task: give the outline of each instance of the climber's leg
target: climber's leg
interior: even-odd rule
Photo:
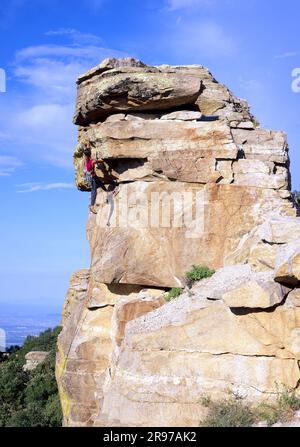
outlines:
[[[93,207],[95,205],[97,194],[97,188],[96,177],[92,177],[92,181],[91,198],[91,206]]]
[[[99,178],[95,176],[92,177],[92,182],[91,199],[90,210],[92,213],[97,214],[97,212],[95,208],[95,206],[97,195],[97,189],[100,188],[107,192],[105,186]]]
[[[89,208],[91,212],[95,214],[97,213],[95,209],[95,205],[97,194],[97,187],[95,177],[92,177],[92,182],[91,197],[91,201],[90,206]]]
[[[94,176],[93,178],[92,176],[92,182],[91,201],[91,206],[94,206],[96,202],[97,194],[97,189],[101,188],[104,192],[107,192],[107,190],[104,184],[98,177]]]

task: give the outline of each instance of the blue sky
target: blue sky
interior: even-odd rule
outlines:
[[[75,80],[78,75],[109,56],[134,56],[150,64],[202,64],[210,68],[218,80],[226,84],[238,95],[249,101],[255,114],[263,125],[272,129],[284,130],[288,133],[291,151],[293,186],[300,189],[299,161],[300,134],[299,117],[300,94],[292,91],[292,71],[300,65],[300,49],[298,32],[300,17],[300,3],[296,0],[249,0],[245,2],[238,0],[126,0],[1,0],[0,21],[0,34],[1,42],[0,67],[7,72],[7,93],[0,93],[0,219],[1,223],[0,246],[0,304],[2,313],[17,309],[23,313],[60,311],[71,272],[89,265],[89,253],[85,235],[85,225],[89,195],[75,191],[73,185],[72,152],[76,142],[76,129],[72,124],[75,96]]]

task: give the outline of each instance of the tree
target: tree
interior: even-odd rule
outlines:
[[[57,337],[60,331],[59,327],[52,330],[50,329],[42,333],[37,337],[28,336],[22,348],[12,348],[8,357],[2,356],[0,364],[0,426],[5,427],[50,427],[61,426],[62,420],[62,414],[55,377],[55,358]],[[25,356],[28,352],[42,350],[49,351],[49,354],[44,361],[34,371],[28,372],[23,371],[23,366],[25,362]]]

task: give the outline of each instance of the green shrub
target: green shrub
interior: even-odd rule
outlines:
[[[28,336],[25,341],[21,349],[21,354],[25,356],[28,352],[33,351],[47,351],[56,350],[56,344],[57,338],[61,330],[61,327],[55,327],[57,328],[47,330],[43,332],[38,336]]]
[[[277,405],[279,408],[282,414],[287,416],[290,414],[288,413],[293,413],[299,410],[300,410],[300,399],[296,397],[295,392],[296,391],[286,388],[280,393],[279,394],[277,400]]]
[[[46,368],[40,368],[44,365],[39,365],[39,366],[34,373],[31,380],[28,383],[25,392],[25,401],[28,405],[32,402],[39,402],[43,400],[47,400],[49,396],[51,396],[57,392],[57,386],[55,378],[55,372],[53,367],[47,362],[45,363],[50,367]]]
[[[265,421],[269,427],[273,425],[279,421],[281,415],[280,410],[278,406],[265,403],[261,403],[255,410],[255,413],[259,421]]]
[[[9,427],[46,427],[45,421],[43,415],[43,404],[35,402],[36,403],[31,403],[24,408],[20,410],[13,414],[11,418],[8,420],[7,425]]]
[[[183,289],[179,288],[172,288],[168,293],[166,296],[166,301],[172,301],[174,299],[178,298],[182,293]]]
[[[12,414],[12,410],[11,405],[6,403],[2,401],[1,403],[0,401],[0,427],[6,427],[10,418],[11,418]]]
[[[294,390],[285,389],[278,393],[276,401],[269,403],[262,403],[255,407],[250,407],[241,399],[234,397],[218,402],[213,402],[209,396],[203,396],[199,403],[204,407],[208,408],[208,414],[206,418],[200,425],[204,427],[246,427],[253,426],[256,422],[263,421],[271,426],[278,422],[286,422],[293,419],[295,412],[300,410],[300,399],[296,397]]]
[[[269,426],[271,426],[280,421],[284,422],[288,421],[292,419],[296,411],[300,410],[300,399],[296,397],[294,390],[284,389],[283,391],[278,393],[277,400],[272,404],[268,404],[264,403],[258,406],[255,411],[258,419],[261,420],[266,421]]]
[[[211,397],[207,395],[203,395],[200,400],[200,404],[204,407],[207,408],[209,408],[212,402]]]
[[[249,427],[253,425],[255,421],[255,417],[252,412],[252,411],[243,401],[239,400],[230,399],[223,401],[209,404],[209,412],[207,417],[201,424],[201,426],[206,427]]]
[[[60,401],[58,394],[53,394],[48,400],[44,409],[44,417],[46,424],[47,427],[58,427],[62,425],[62,418],[63,418],[61,406]]]
[[[192,269],[186,273],[186,276],[190,285],[191,285],[195,282],[200,281],[204,279],[212,277],[215,273],[215,271],[208,268],[209,267],[203,266],[199,266],[193,265]]]
[[[62,422],[62,412],[58,395],[57,384],[55,378],[55,362],[56,346],[57,336],[62,328],[48,329],[37,337],[27,337],[23,347],[11,350],[8,357],[2,357],[0,364],[0,427],[50,427],[61,426]],[[42,350],[49,351],[49,354],[44,361],[35,370],[28,372],[23,372],[23,366],[25,362],[25,356],[28,352]]]
[[[22,404],[23,400],[23,394],[25,390],[28,380],[28,374],[22,370],[22,364],[17,357],[16,357],[0,363],[0,405],[6,404],[15,407]]]

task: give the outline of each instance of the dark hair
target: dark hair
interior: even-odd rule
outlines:
[[[90,157],[91,157],[91,149],[89,148],[85,148],[84,151],[84,155]]]

